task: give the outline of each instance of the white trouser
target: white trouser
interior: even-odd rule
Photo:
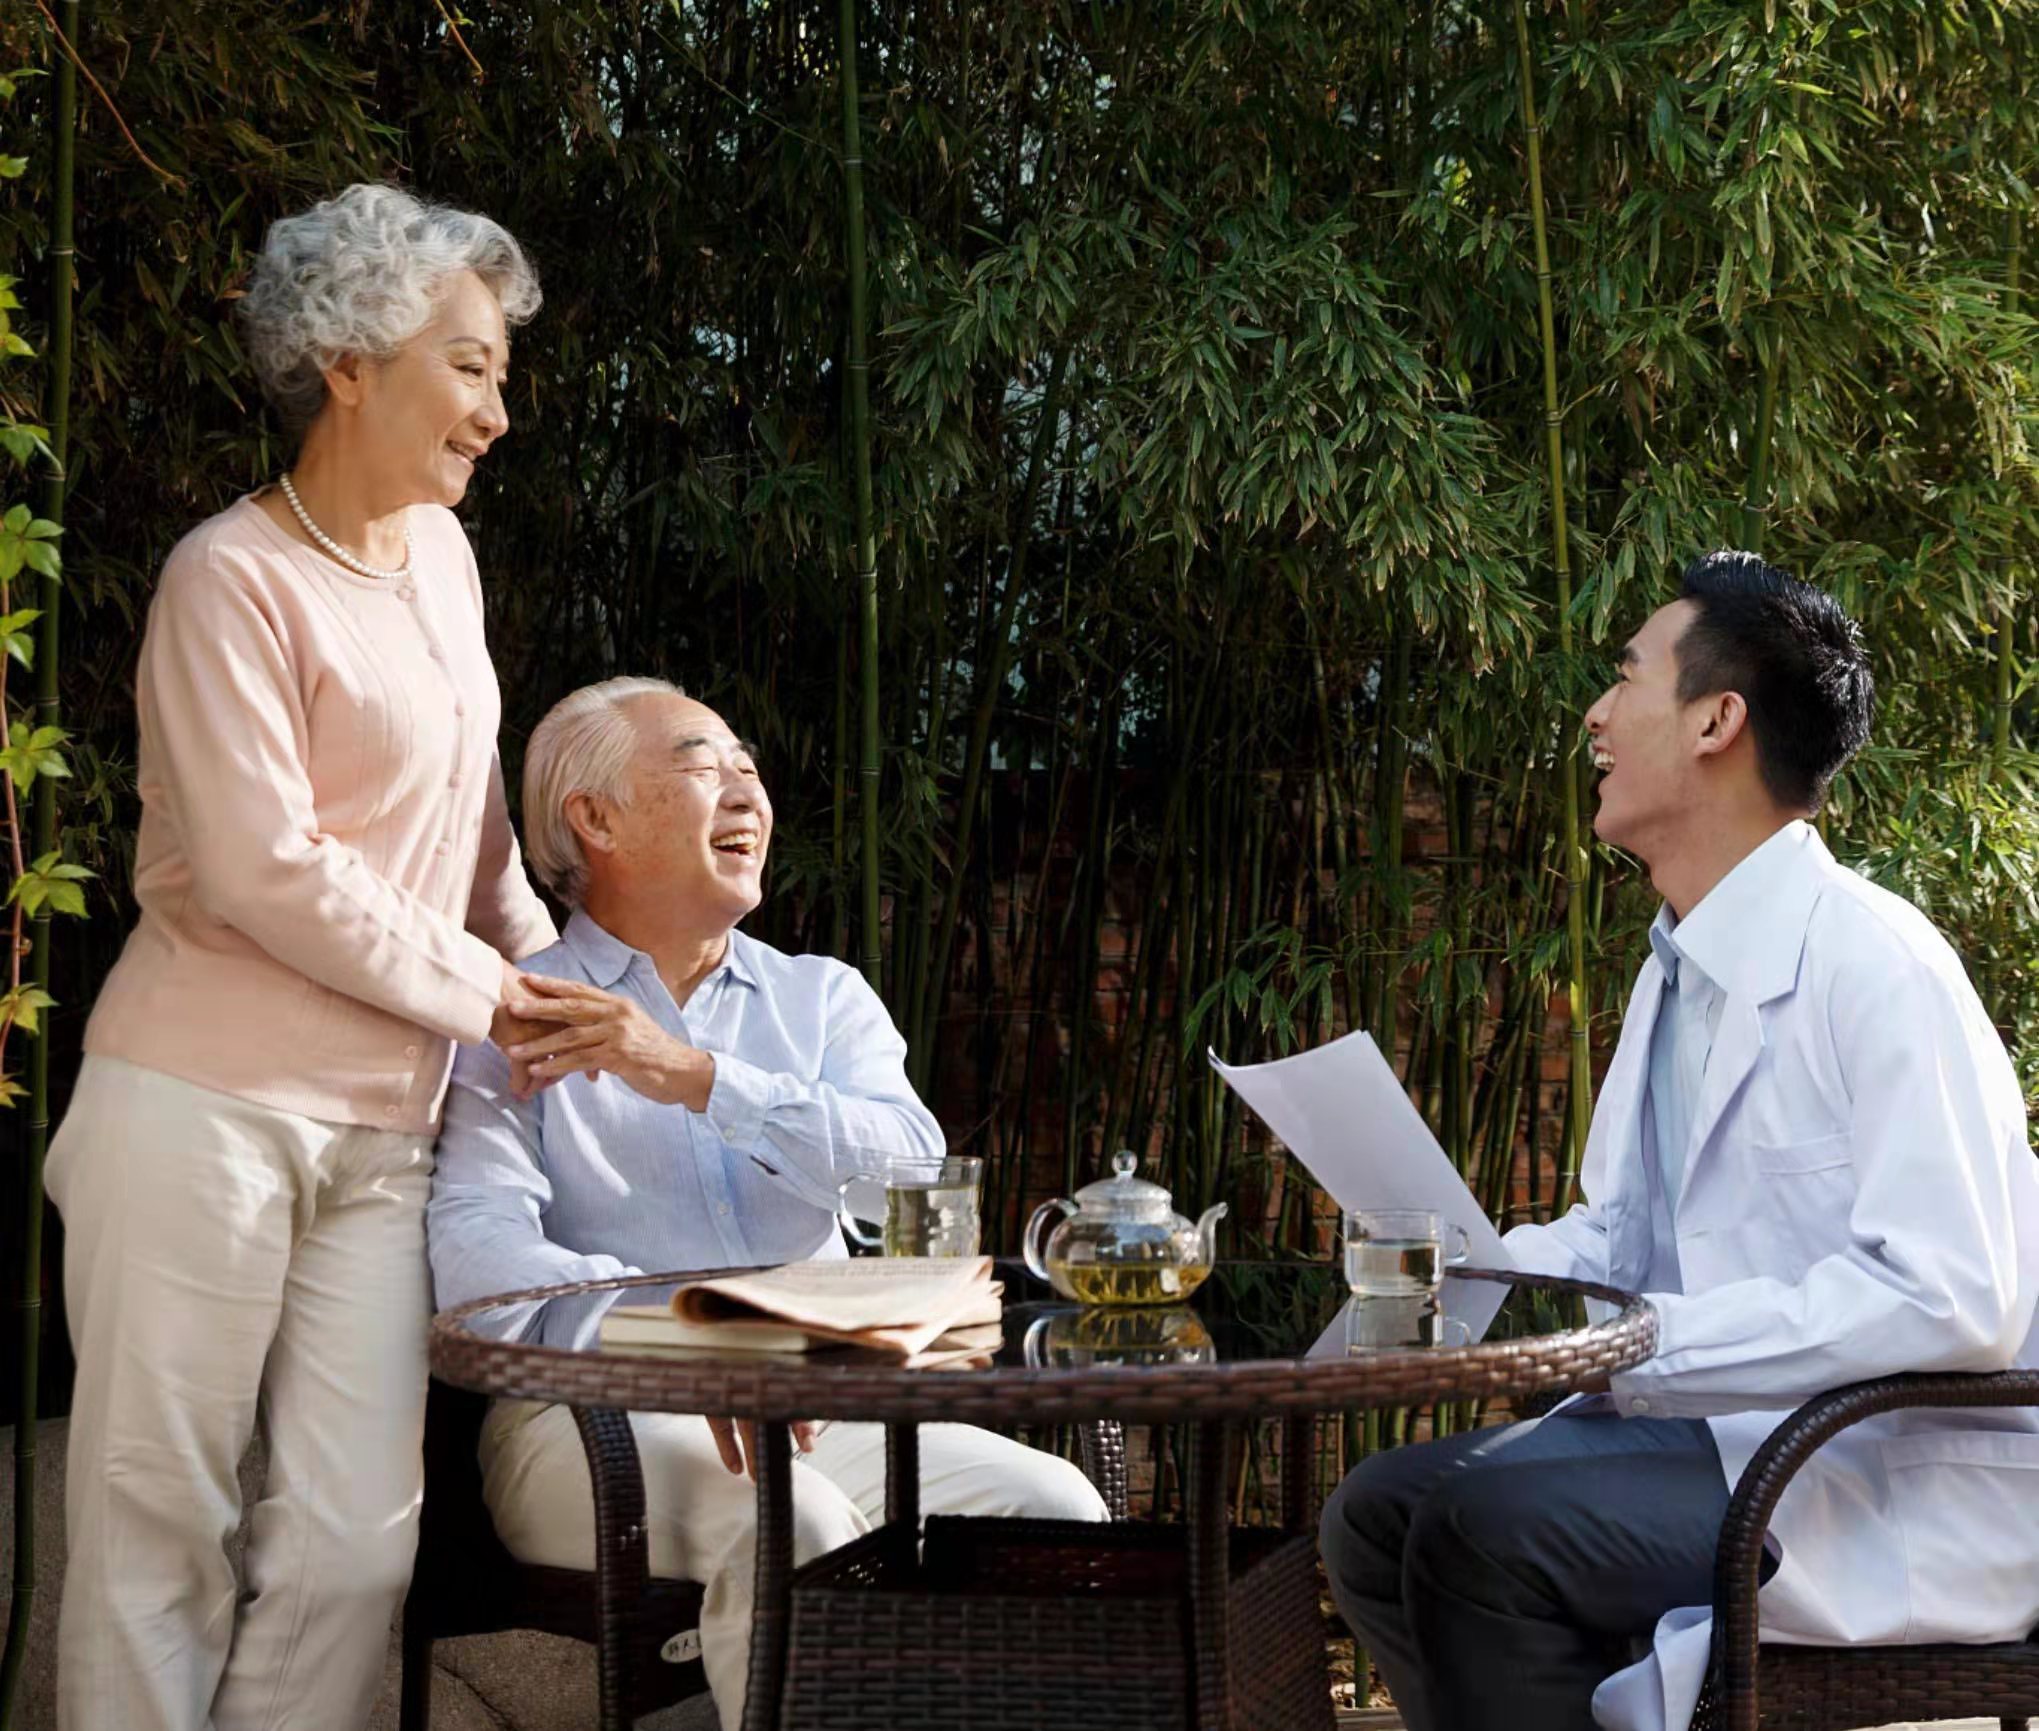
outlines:
[[[78,1365],[67,1465],[68,1554],[58,1644],[61,1731],[361,1731],[385,1666],[390,1620],[411,1573],[419,1503],[429,1301],[423,1232],[432,1139],[328,1123],[242,1101],[121,1060],[89,1056],[48,1162],[48,1187],[66,1225],[65,1296]],[[245,1557],[246,1597],[240,1605],[225,1544],[241,1520],[238,1468],[260,1407],[269,1462]]]
[[[738,1731],[746,1689],[754,1589],[755,1490],[722,1466],[704,1418],[635,1412],[631,1415],[645,1480],[650,1570],[659,1577],[699,1580],[706,1590],[700,1630],[704,1666],[724,1731]],[[568,1408],[500,1401],[485,1421],[480,1448],[485,1496],[499,1534],[512,1554],[531,1564],[587,1570],[594,1568],[593,1504],[584,1449]],[[976,1427],[938,1423],[919,1429],[921,1506],[924,1513],[1085,1520],[1107,1519],[1103,1499],[1079,1469],[1065,1460]],[[882,1424],[825,1424],[811,1454],[793,1456],[794,1560],[797,1565],[853,1540],[882,1519],[885,1496],[885,1432]]]

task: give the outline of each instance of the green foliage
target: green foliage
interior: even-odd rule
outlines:
[[[62,533],[59,524],[32,515],[28,505],[17,503],[0,515],[0,585],[11,583],[25,567],[41,575],[55,577],[60,569],[59,554],[53,540]]]
[[[86,912],[81,883],[93,875],[89,869],[62,861],[59,855],[53,852],[39,857],[16,879],[8,895],[9,904],[19,904],[31,918],[46,906],[57,912],[82,916]]]
[[[26,671],[34,665],[35,640],[29,628],[45,616],[41,608],[14,608],[14,586],[26,576],[40,589],[61,578],[60,524],[36,514],[26,502],[6,503],[0,494],[0,688],[0,721],[8,740],[0,750],[0,837],[12,916],[4,935],[8,960],[0,981],[0,1066],[4,1064],[12,1034],[37,1035],[42,1014],[55,1000],[37,985],[23,980],[24,922],[43,910],[83,917],[87,911],[80,881],[93,875],[87,867],[63,864],[59,848],[24,870],[24,827],[28,818],[27,799],[37,779],[59,780],[70,776],[62,729],[34,724],[18,690],[10,691],[6,676],[10,661]],[[11,481],[25,481],[37,461],[53,461],[46,428],[20,414],[6,375],[0,373],[0,462]],[[0,364],[34,359],[36,350],[14,327],[14,316],[22,310],[15,276],[0,274]],[[0,1067],[0,1105],[11,1104],[27,1092],[11,1073]],[[20,180],[29,159],[0,153],[0,182]],[[25,73],[0,78],[0,106],[15,98]]]
[[[28,722],[16,721],[10,724],[8,745],[0,750],[0,772],[12,782],[16,795],[25,797],[39,777],[61,778],[68,775],[61,748],[65,738],[63,730],[56,727],[33,727]]]
[[[2030,758],[1990,786],[1996,620],[2013,620],[2014,730],[2030,730],[2031,323],[2003,294],[2012,215],[2027,206],[2036,0],[1571,0],[1532,7],[1579,648],[1561,654],[1546,521],[1541,366],[1512,18],[1459,0],[1174,0],[1107,8],[867,0],[862,43],[871,238],[889,996],[947,1118],[996,1162],[992,1206],[1011,1209],[1121,1142],[1151,1148],[1185,1203],[1226,1190],[1249,1237],[1305,1243],[1311,1205],[1204,1072],[1201,1044],[1238,1056],[1364,1022],[1393,1048],[1449,1148],[1497,1205],[1548,1205],[1545,1167],[1518,1193],[1520,1140],[1551,1148],[1564,1102],[1545,1081],[1566,914],[1555,838],[1582,710],[1686,556],[1742,537],[1765,377],[1775,384],[1763,550],[1833,590],[1865,621],[1883,695],[1877,747],[1836,789],[1828,838],[1953,932],[2030,1082],[2039,1087]],[[780,812],[768,937],[826,948],[855,923],[854,686],[835,7],[812,0],[507,0],[462,23],[480,80],[430,5],[294,10],[251,0],[106,0],[82,48],[165,184],[94,108],[79,142],[81,302],[64,677],[85,860],[117,895],[131,813],[127,676],[151,580],[176,536],[287,460],[242,365],[230,311],[266,222],[360,176],[391,175],[509,222],[541,266],[548,305],[517,343],[511,435],[490,459],[470,511],[506,700],[506,760],[550,700],[620,669],[676,676],[761,742]],[[1620,1012],[1652,899],[1630,863],[1596,849],[1587,888],[1596,1044]],[[47,238],[46,156],[0,189],[0,264],[33,283]],[[988,705],[991,731],[947,979],[930,979],[952,878],[971,719]],[[125,922],[104,919],[65,955],[67,1003],[87,998]],[[0,64],[47,63],[39,25],[0,21]]]

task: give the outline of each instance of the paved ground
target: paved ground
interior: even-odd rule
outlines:
[[[592,1650],[578,1643],[526,1632],[442,1642],[435,1650],[432,1731],[586,1731],[596,1718],[596,1696]],[[54,1731],[54,1633],[63,1542],[62,1485],[66,1424],[56,1420],[42,1427],[38,1448],[36,1538],[38,1586],[27,1673],[24,1731]],[[11,1506],[13,1432],[0,1429],[0,1580],[11,1581],[13,1534],[5,1510]],[[715,1731],[716,1718],[706,1699],[642,1721],[640,1731]],[[398,1651],[393,1637],[383,1689],[368,1731],[395,1731],[397,1721]],[[253,1458],[243,1466],[244,1495],[251,1500],[257,1463]]]
[[[432,1731],[584,1731],[595,1722],[596,1696],[591,1649],[577,1643],[534,1634],[520,1633],[442,1642],[435,1650]],[[37,1532],[38,1594],[31,1639],[24,1731],[55,1731],[53,1654],[58,1575],[62,1553],[62,1479],[65,1424],[58,1420],[42,1427],[38,1461]],[[716,1718],[705,1699],[641,1721],[639,1731],[716,1731]],[[397,1649],[393,1638],[384,1686],[368,1731],[396,1731]],[[12,1580],[12,1525],[0,1505],[0,1581]],[[1349,1731],[1387,1731],[1394,1721],[1380,1713],[1348,1716]],[[0,1428],[0,1459],[10,1463],[3,1477],[11,1485],[12,1431]],[[1954,1731],[1996,1731],[1995,1721],[1963,1721]],[[244,1492],[251,1500],[256,1462],[252,1459],[243,1466]]]

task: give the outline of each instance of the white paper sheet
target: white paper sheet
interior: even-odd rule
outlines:
[[[1472,1266],[1504,1270],[1514,1265],[1498,1234],[1438,1144],[1369,1034],[1359,1030],[1313,1050],[1261,1064],[1229,1066],[1213,1051],[1207,1055],[1214,1068],[1343,1209],[1431,1209],[1466,1232]],[[1468,1282],[1459,1310],[1478,1338],[1509,1291],[1501,1282]]]

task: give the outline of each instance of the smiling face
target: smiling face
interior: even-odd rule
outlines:
[[[1656,611],[1623,650],[1617,679],[1588,712],[1585,721],[1596,768],[1601,772],[1594,830],[1602,840],[1650,862],[1666,836],[1673,834],[1698,810],[1700,767],[1713,752],[1706,734],[1713,707],[1706,699],[1684,704],[1678,698],[1677,643],[1698,610],[1682,599]]]
[[[607,809],[611,846],[605,853],[590,852],[590,869],[608,876],[617,891],[631,899],[656,898],[686,910],[687,918],[704,926],[733,926],[760,903],[773,814],[748,745],[738,739],[718,714],[699,702],[672,693],[634,697],[626,707],[638,738],[628,777],[628,804]]]
[[[508,368],[508,331],[498,297],[473,271],[462,271],[448,279],[439,292],[431,322],[392,356],[377,362],[345,362],[327,377],[335,399],[358,392],[359,413],[391,492],[409,502],[457,505],[464,496],[476,465],[510,424],[502,396]]]

